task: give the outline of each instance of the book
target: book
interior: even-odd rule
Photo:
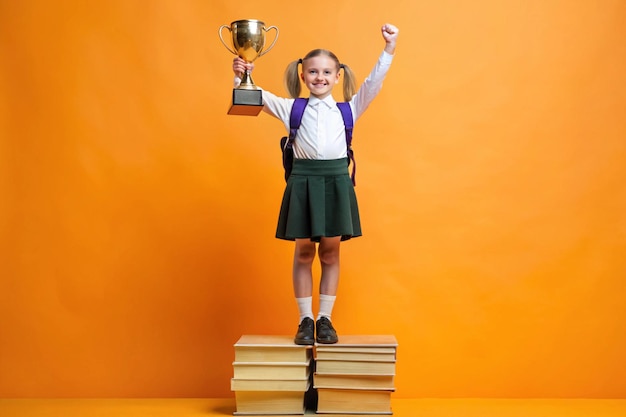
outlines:
[[[395,361],[391,362],[358,361],[338,360],[327,360],[317,359],[315,363],[316,366],[315,371],[321,374],[364,375],[395,375]]]
[[[398,343],[394,335],[340,335],[336,344],[329,345],[319,344],[314,345],[318,348],[335,348],[350,347],[373,348],[397,348]]]
[[[395,389],[393,375],[352,375],[330,374],[321,374],[316,372],[313,376],[314,389],[323,388],[357,389],[384,390],[394,391]]]
[[[396,353],[395,348],[352,348],[348,347],[346,348],[317,348],[315,354],[316,359],[325,360],[342,360],[363,361],[386,362],[396,362]]]
[[[305,399],[305,393],[301,391],[235,391],[236,409],[233,415],[263,415],[304,414],[305,410],[304,397]]]
[[[299,363],[295,362],[233,362],[234,379],[240,379],[279,380],[302,379],[309,379],[311,359],[304,362]]]
[[[318,398],[317,413],[348,414],[392,414],[391,405],[391,391],[381,390],[353,390],[331,389],[318,389]]]
[[[296,345],[293,340],[293,336],[259,335],[244,335],[234,344],[235,358],[235,362],[305,362],[312,357],[312,346]]]
[[[241,379],[231,378],[231,391],[297,391],[306,392],[310,384],[310,379],[295,379],[291,380],[279,379]]]

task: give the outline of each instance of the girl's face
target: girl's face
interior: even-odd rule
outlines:
[[[303,71],[301,75],[301,79],[309,90],[312,96],[322,99],[330,95],[335,84],[339,83],[339,73],[336,62],[330,57],[323,55],[309,58],[303,62]]]

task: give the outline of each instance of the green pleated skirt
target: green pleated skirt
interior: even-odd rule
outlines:
[[[293,167],[285,189],[281,206],[276,234],[279,239],[291,240],[306,238],[319,242],[321,237],[334,237],[341,236],[341,240],[345,240],[362,235],[357,201],[355,191],[348,172],[348,158],[333,160],[316,160],[294,159]]]

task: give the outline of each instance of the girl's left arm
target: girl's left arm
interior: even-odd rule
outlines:
[[[385,24],[381,29],[382,35],[386,43],[384,51],[392,55],[395,53],[396,43],[399,31],[398,28],[393,25],[389,24]]]
[[[398,28],[390,24],[384,24],[381,29],[382,35],[385,41],[385,47],[378,60],[375,66],[359,88],[355,96],[352,98],[351,103],[355,120],[360,117],[382,88],[383,81],[390,67],[396,47],[396,43],[399,31]]]

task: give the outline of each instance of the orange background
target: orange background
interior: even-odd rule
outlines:
[[[243,334],[293,334],[298,320],[290,279],[292,244],[273,239],[283,184],[278,142],[285,130],[273,117],[226,116],[232,88],[231,55],[220,43],[216,28],[239,18],[258,18],[281,29],[276,47],[257,61],[254,82],[281,95],[285,64],[316,47],[329,47],[363,79],[384,47],[379,27],[389,21],[402,29],[396,57],[382,92],[355,128],[355,149],[359,166],[357,187],[365,236],[342,245],[342,278],[333,318],[341,334],[395,334],[400,345],[395,397],[626,397],[626,256],[626,25],[626,3],[620,0],[438,1],[354,1],[314,4],[273,1],[243,2],[143,0],[71,1],[0,1],[0,397],[228,397],[234,343]]]

